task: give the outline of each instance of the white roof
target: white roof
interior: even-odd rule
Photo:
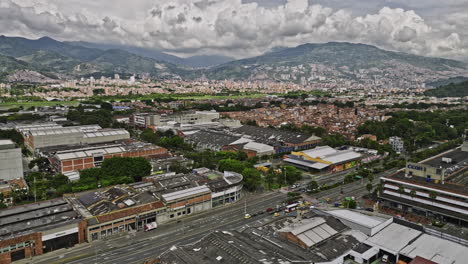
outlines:
[[[377,226],[385,221],[385,219],[370,216],[360,213],[349,210],[331,210],[326,212],[338,218],[348,221],[370,228]]]
[[[412,243],[401,250],[401,254],[402,254],[411,258],[418,256],[431,260],[437,263],[444,264],[458,264],[467,263],[468,257],[468,247],[466,247],[457,243],[442,239],[431,235],[423,234]]]
[[[319,217],[309,219],[303,221],[307,223],[300,222],[302,223],[298,226],[293,224],[280,230],[280,232],[290,232],[298,238],[305,244],[310,247],[338,233],[338,232],[328,225],[324,219]]]
[[[366,243],[372,245],[377,246],[382,249],[389,252],[389,253],[396,254],[405,247],[408,243],[416,238],[422,234],[422,232],[396,223],[393,223],[388,226],[373,236],[366,240]]]
[[[254,142],[250,142],[245,145],[244,144],[244,149],[247,149],[259,152],[263,152],[274,151],[274,147],[265,144]]]
[[[313,149],[303,151],[303,153],[307,155],[312,158],[319,158],[325,161],[332,163],[332,164],[344,162],[350,160],[359,158],[362,155],[352,150],[337,150],[328,146],[320,146]]]
[[[210,192],[210,190],[207,186],[203,185],[204,186],[199,186],[183,190],[165,194],[162,195],[162,198],[167,202],[175,200],[188,196],[190,196],[201,193]]]
[[[7,139],[1,139],[0,141],[0,145],[10,145],[15,143],[11,140]]]
[[[313,158],[326,156],[337,152],[338,151],[328,146],[320,146],[313,149],[308,150],[304,150],[303,153]]]
[[[304,161],[288,158],[287,157],[284,161],[297,164],[300,165],[306,166],[307,167],[314,168],[319,170],[327,167],[330,166],[329,164],[316,162],[312,162]]]
[[[359,158],[362,155],[358,153],[351,150],[347,150],[349,151],[341,151],[332,155],[330,155],[326,157],[323,158],[323,160],[333,163],[338,163],[350,160]]]
[[[248,142],[252,142],[254,140],[244,137],[242,137],[237,140],[229,144],[232,145],[240,144]]]
[[[95,155],[107,154],[120,153],[126,152],[126,150],[122,147],[103,147],[103,148],[87,150],[80,149],[80,150],[73,151],[62,153],[57,153],[56,156],[58,160],[63,160],[74,159],[78,158],[91,157]]]

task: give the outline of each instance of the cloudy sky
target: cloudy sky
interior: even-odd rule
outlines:
[[[154,48],[182,56],[205,54],[215,54],[231,56],[238,58],[258,55],[274,47],[283,46],[290,47],[305,43],[319,43],[331,41],[344,41],[371,44],[386,49],[407,52],[420,55],[454,58],[468,61],[468,0],[131,0],[0,0],[0,34],[33,38],[49,36],[59,40],[110,43]]]

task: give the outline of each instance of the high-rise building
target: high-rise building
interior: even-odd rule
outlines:
[[[389,143],[394,151],[396,152],[400,152],[400,153],[404,151],[404,142],[402,138],[395,136],[389,138]]]

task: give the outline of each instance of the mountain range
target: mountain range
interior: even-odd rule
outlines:
[[[0,36],[0,78],[4,78],[19,70],[35,71],[52,78],[64,78],[88,76],[111,76],[115,73],[126,75],[135,74],[147,74],[155,78],[175,78],[192,79],[204,76],[210,79],[257,80],[285,80],[295,82],[328,78],[352,79],[357,80],[366,76],[390,76],[397,79],[410,72],[423,78],[441,74],[452,76],[464,75],[467,70],[467,64],[454,60],[419,56],[403,53],[383,50],[371,45],[334,42],[319,44],[306,44],[291,48],[283,47],[275,48],[260,56],[238,60],[221,56],[197,56],[189,58],[181,58],[156,50],[118,45],[108,45],[83,42],[61,42],[48,37],[32,40],[24,38]]]

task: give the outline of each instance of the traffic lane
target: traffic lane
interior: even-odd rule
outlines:
[[[66,259],[88,255],[94,250],[101,251],[114,251],[122,247],[123,244],[135,243],[146,240],[152,237],[159,237],[170,236],[174,233],[183,231],[184,227],[187,228],[205,225],[214,222],[223,222],[233,215],[239,215],[244,216],[244,202],[240,202],[221,208],[216,208],[211,211],[207,211],[182,219],[181,223],[173,222],[161,225],[161,228],[148,232],[138,232],[136,238],[128,234],[120,237],[115,237],[106,241],[95,241],[83,247],[77,248],[71,248],[61,255],[53,255],[53,251],[48,258],[42,259],[34,259],[36,263],[64,263]],[[287,198],[283,193],[270,193],[267,195],[250,197],[251,199],[247,203],[247,212],[253,214],[257,212],[281,203]],[[211,215],[204,213],[209,212]]]
[[[180,246],[187,245],[197,241],[201,239],[209,233],[216,230],[223,231],[235,230],[243,227],[244,226],[252,226],[258,221],[267,218],[271,215],[260,215],[253,217],[250,219],[239,218],[238,220],[227,223],[215,228],[208,231],[202,231],[200,235],[198,235],[187,237],[182,237],[171,244],[169,244],[156,250],[153,248],[149,248],[137,254],[133,254],[128,257],[124,257],[122,262],[118,260],[115,262],[115,260],[108,263],[139,263],[145,260],[156,257],[163,253],[166,250],[175,245]],[[137,258],[141,254],[151,255],[147,258]]]
[[[228,210],[219,211],[221,214],[210,216],[209,219],[204,218],[198,219],[187,219],[183,220],[185,223],[183,228],[179,225],[173,230],[169,232],[161,228],[150,232],[140,233],[137,234],[147,235],[146,240],[142,240],[140,235],[139,240],[125,247],[130,248],[124,250],[126,251],[135,249],[139,245],[131,247],[137,243],[145,242],[148,238],[153,239],[157,238],[162,239],[166,237],[170,237],[181,232],[185,232],[189,228],[206,225],[214,222],[225,223],[227,219],[237,216],[243,219],[244,215],[244,207],[239,203],[235,203],[236,207],[226,208]],[[282,194],[278,193],[264,200],[258,200],[251,204],[247,204],[247,213],[254,213],[265,210],[265,208],[271,207],[283,201],[286,197]],[[98,251],[115,252],[119,252],[120,248],[113,249],[113,246],[109,245],[102,245],[94,249]],[[86,249],[87,254],[93,254],[93,249]],[[161,233],[154,234],[154,231],[161,231]],[[80,263],[81,259],[76,261],[76,263]],[[77,252],[72,255],[76,255],[81,252]],[[111,243],[115,243],[117,241],[111,241]],[[71,255],[66,257],[72,257]]]
[[[116,250],[111,253],[99,253],[98,251],[96,256],[91,256],[75,261],[68,262],[73,264],[85,263],[89,263],[97,259],[99,260],[99,263],[140,263],[147,259],[157,256],[174,245],[185,244],[197,241],[210,232],[216,230],[232,230],[237,229],[245,225],[253,224],[262,219],[274,216],[267,214],[260,214],[262,215],[255,216],[249,219],[244,219],[244,215],[238,215],[231,221],[227,221],[221,224],[206,226],[209,228],[194,229],[188,230],[185,232],[180,232],[170,235],[167,240],[166,237],[156,240],[166,241],[158,244],[154,244],[151,242],[134,244],[126,247],[122,250]],[[170,237],[175,237],[175,239],[170,240]]]

